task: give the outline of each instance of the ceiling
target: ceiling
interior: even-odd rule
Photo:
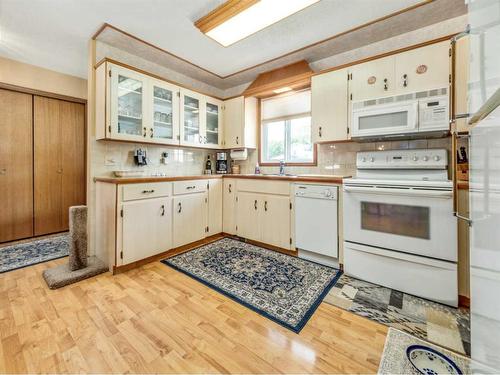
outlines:
[[[84,78],[87,78],[87,47],[89,39],[104,23],[108,23],[198,66],[219,78],[232,75],[242,70],[278,57],[400,10],[422,2],[422,0],[323,0],[227,48],[223,47],[200,32],[192,23],[220,4],[225,0],[0,0],[0,55],[9,58]]]

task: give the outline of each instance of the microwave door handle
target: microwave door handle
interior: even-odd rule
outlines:
[[[433,198],[452,198],[453,194],[453,191],[431,190],[416,189],[392,188],[366,187],[350,186],[344,186],[344,192],[376,194],[394,195],[415,196]]]

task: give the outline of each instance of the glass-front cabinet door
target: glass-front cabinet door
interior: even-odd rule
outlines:
[[[170,144],[179,144],[179,114],[179,97],[178,99],[179,88],[160,81],[152,81],[151,85],[152,95],[152,108],[151,117],[152,115],[151,127],[149,131],[149,137],[155,142]]]
[[[111,78],[110,93],[111,107],[110,111],[111,117],[111,122],[110,126],[111,138],[116,138],[130,140],[144,139],[148,134],[148,126],[145,120],[146,107],[145,88],[147,80],[145,76],[117,66],[111,66]]]
[[[203,144],[202,132],[204,127],[203,123],[205,119],[202,115],[204,111],[204,105],[203,96],[191,91],[181,89],[180,118],[180,143],[186,145],[192,145],[199,146]]]
[[[222,102],[211,98],[206,98],[206,107],[205,114],[206,120],[205,133],[202,139],[204,144],[208,147],[219,147],[221,144],[222,136],[221,132],[222,118]]]

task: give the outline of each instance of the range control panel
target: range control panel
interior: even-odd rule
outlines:
[[[358,152],[356,164],[358,169],[446,169],[448,165],[448,154],[446,149],[416,149],[412,150],[396,150],[380,151]]]

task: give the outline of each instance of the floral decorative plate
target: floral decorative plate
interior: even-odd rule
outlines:
[[[449,358],[443,354],[429,347],[421,345],[410,345],[406,350],[406,354],[408,359],[416,371],[420,374],[429,375],[448,374],[461,375],[463,374],[459,367]]]

